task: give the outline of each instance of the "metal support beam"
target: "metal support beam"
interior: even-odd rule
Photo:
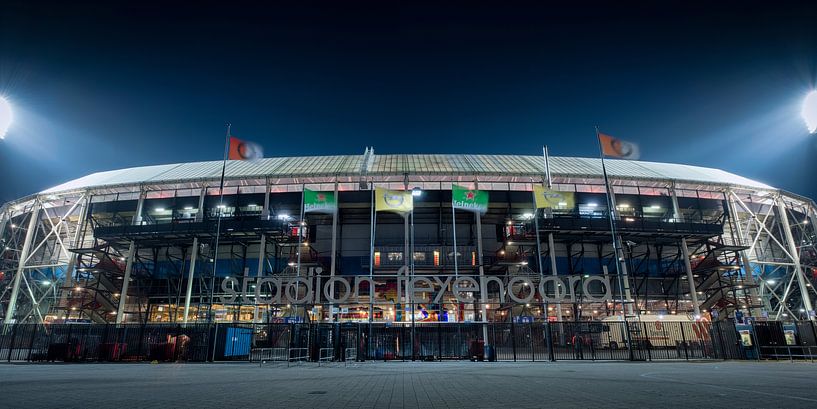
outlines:
[[[206,196],[207,191],[207,187],[206,186],[201,189],[195,220],[196,222],[200,222],[203,220],[204,212],[204,203]]]
[[[746,250],[740,250],[738,253],[739,259],[744,271],[744,277],[750,288],[750,296],[754,299],[760,299],[769,314],[771,308],[768,296],[762,296],[759,289],[766,285],[765,281],[761,273],[759,277],[760,281],[760,287],[754,287],[755,282],[754,271]],[[737,215],[737,207],[734,201],[734,193],[730,191],[726,195],[726,199],[731,222],[735,229],[740,243],[733,243],[737,245],[744,245],[745,238],[743,228]],[[757,311],[756,309],[752,309],[751,316],[758,317],[762,315],[761,311]]]
[[[187,325],[189,318],[189,312],[192,294],[194,275],[199,248],[198,237],[194,237],[190,261],[189,271],[187,279],[187,283],[183,316],[183,324]]]
[[[264,220],[268,220],[270,213],[269,207],[270,199],[270,188],[271,188],[269,179],[267,179],[265,187],[264,202],[261,217]]]
[[[694,311],[694,316],[696,320],[701,317],[700,304],[697,295],[697,290],[691,265],[689,249],[685,238],[680,239],[683,260],[686,272],[690,295]]]
[[[121,289],[119,304],[116,317],[116,324],[121,324],[124,318],[125,309],[126,305],[128,290],[132,270],[136,251],[136,247],[135,242],[131,241],[128,252],[125,271],[123,279],[122,290]]]
[[[552,232],[548,234],[548,241],[549,255],[551,267],[551,272],[553,276],[557,276],[558,272],[555,245],[554,236]],[[557,320],[561,322],[563,315],[561,302],[556,303],[556,310]],[[558,293],[558,288],[554,290]]]
[[[686,238],[680,238],[680,244],[684,265],[686,273],[690,296],[693,306],[695,320],[701,317],[700,305],[697,295],[697,290],[691,265],[690,258],[690,254]],[[681,215],[676,192],[673,185],[670,190],[673,208],[673,218],[677,221],[681,220]]]
[[[803,306],[806,311],[807,320],[815,321],[814,310],[810,297],[807,285],[807,280],[802,268],[797,245],[792,234],[786,207],[782,197],[777,197],[778,216],[780,219],[780,224],[784,234],[790,255],[794,264],[794,268],[800,290]]]
[[[90,202],[90,195],[86,195],[80,208],[79,215],[79,219],[77,223],[75,234],[71,244],[72,248],[78,248],[82,239],[84,227]],[[75,268],[78,256],[77,254],[71,254],[68,261],[65,272],[66,277],[63,286],[70,289],[73,285],[74,268]],[[64,296],[67,296],[68,291],[64,291]]]
[[[22,277],[24,273],[26,260],[28,259],[30,250],[36,231],[37,223],[39,219],[39,215],[41,204],[38,200],[34,200],[30,214],[30,217],[22,249],[18,259],[18,264],[13,283],[12,290],[4,321],[4,324],[11,324],[13,320]]]
[[[146,193],[143,189],[140,194],[138,199],[136,211],[133,217],[132,222],[133,225],[140,225],[142,221],[142,215],[144,202],[146,195]]]

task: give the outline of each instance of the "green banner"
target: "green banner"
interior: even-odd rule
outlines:
[[[452,206],[456,209],[461,209],[484,214],[488,210],[489,196],[488,191],[483,191],[471,189],[456,185],[452,185]]]
[[[304,194],[303,198],[304,202],[304,212],[335,213],[337,210],[337,203],[334,192],[318,192],[307,189],[304,189]]]

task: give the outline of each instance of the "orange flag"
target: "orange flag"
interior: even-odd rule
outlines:
[[[597,133],[602,147],[602,151],[604,156],[619,158],[623,159],[638,160],[640,156],[639,145],[619,139],[602,133]]]
[[[231,136],[230,137],[228,160],[237,160],[258,159],[263,158],[263,151],[260,145]]]

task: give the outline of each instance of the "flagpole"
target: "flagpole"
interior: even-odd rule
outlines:
[[[210,285],[210,302],[208,308],[208,318],[209,322],[213,322],[212,309],[214,294],[215,280],[218,256],[218,250],[220,235],[221,218],[224,207],[223,201],[224,195],[224,187],[227,161],[228,159],[229,143],[231,132],[231,125],[229,122],[226,127],[225,144],[223,152],[223,159],[219,190],[219,204],[217,207],[217,227],[214,247],[213,268]]]
[[[453,197],[452,199],[452,220],[453,242],[453,248],[454,246],[453,253],[454,261],[455,277],[459,278],[458,277],[458,256],[457,258],[458,253],[456,235],[456,225],[455,208],[453,202]],[[453,195],[453,188],[452,193]]]
[[[615,228],[614,213],[615,207],[604,158],[604,153],[597,125],[595,129],[601,160],[606,195],[608,210],[608,217],[611,229],[615,259],[615,265],[620,287],[620,297],[622,301],[622,315],[624,319],[625,327],[627,326],[627,315],[624,310],[626,306],[631,312],[632,308],[632,304],[625,304],[624,291],[624,280],[622,276],[624,257],[620,247],[620,243]],[[631,346],[630,332],[628,328],[624,328],[627,340],[627,346],[631,360],[634,358]]]
[[[558,276],[558,272],[556,254],[554,235],[552,231],[548,233],[548,240],[549,256],[551,267],[551,272],[552,276]],[[543,153],[545,169],[545,180],[548,189],[552,189],[552,178],[549,163],[549,149],[547,145],[543,145]],[[561,301],[556,303],[556,314],[561,326],[563,315]],[[548,342],[550,354],[550,360],[555,362],[555,357],[553,353],[552,336],[548,334]],[[560,345],[564,345],[565,341],[565,331],[559,331],[560,335]],[[546,309],[547,329],[550,330],[549,317],[549,313]],[[538,220],[537,221],[537,245],[539,245]],[[554,290],[555,294],[558,294],[559,289],[555,286]],[[550,306],[546,303],[546,308]],[[545,212],[543,208],[543,217]],[[540,266],[540,272],[542,267]],[[534,204],[535,206],[535,197]]]
[[[297,256],[296,277],[300,278],[301,265],[302,243],[303,234],[305,222],[304,221],[304,206],[305,184],[302,184],[302,195],[300,207],[300,215],[298,223],[298,239]],[[296,301],[298,296],[300,288],[300,279],[296,283]],[[303,306],[303,313],[304,319],[306,316],[306,303]],[[293,306],[297,310],[297,305]]]
[[[332,280],[331,283],[330,290],[333,300],[335,297],[335,291],[334,293],[335,285],[334,279],[336,272],[337,235],[337,230],[339,214],[339,205],[338,190],[339,184],[336,176],[334,188],[335,211],[333,215],[332,231],[331,256],[330,276]],[[335,313],[332,311],[336,308],[334,302],[331,302],[329,311],[330,317],[330,322],[334,324],[336,320]]]
[[[369,276],[370,280],[369,285],[372,287],[374,267],[374,251],[376,228],[375,194],[376,190],[372,181],[371,183],[371,224],[370,257],[370,263]],[[369,320],[369,332],[371,338],[371,325],[373,319],[373,299],[374,289],[370,287],[369,296],[370,300],[369,307],[368,322]],[[368,344],[366,345],[370,345],[371,339],[370,337]],[[367,352],[370,350],[367,346]]]

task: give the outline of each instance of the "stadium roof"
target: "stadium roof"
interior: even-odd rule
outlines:
[[[301,178],[337,176],[387,176],[391,175],[452,176],[501,176],[538,177],[543,174],[543,158],[539,156],[499,155],[423,154],[372,155],[366,159],[366,155],[348,155],[268,158],[244,161],[227,161],[226,179]],[[139,167],[94,173],[39,192],[45,194],[128,185],[218,181],[221,175],[222,161],[209,161]],[[772,186],[717,169],[677,164],[621,160],[608,160],[607,165],[608,174],[615,179],[641,180],[734,186],[763,190],[774,190]],[[602,176],[601,161],[595,158],[561,157],[550,157],[551,172],[554,177],[571,177],[598,178]]]

